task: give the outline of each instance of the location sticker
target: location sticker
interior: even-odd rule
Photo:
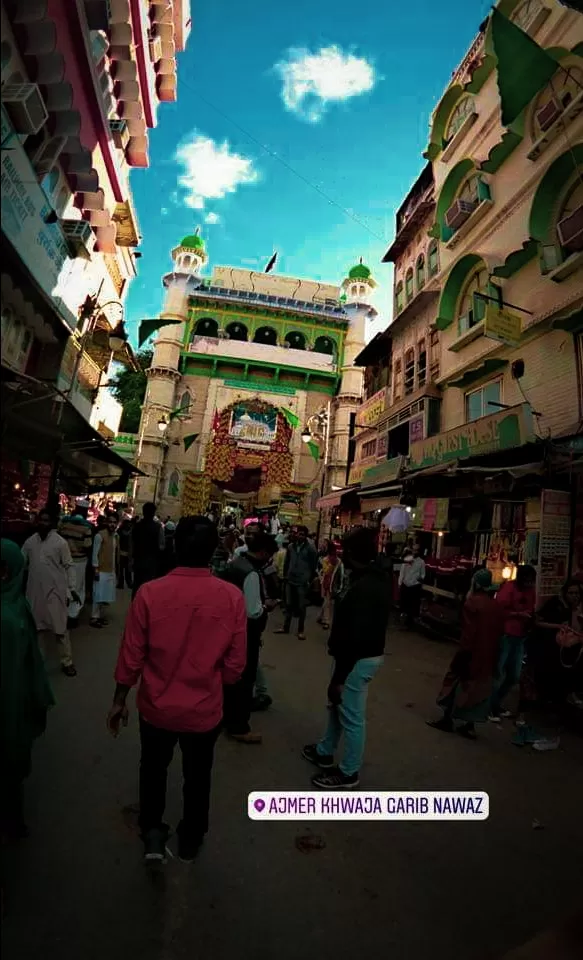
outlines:
[[[483,821],[489,818],[489,795],[481,791],[432,791],[428,792],[348,791],[329,792],[309,791],[265,791],[251,792],[248,797],[248,815],[250,819],[262,821],[279,820],[323,821],[327,820],[408,821]]]

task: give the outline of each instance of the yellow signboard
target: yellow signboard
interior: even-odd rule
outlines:
[[[489,338],[510,346],[514,346],[519,344],[521,336],[522,321],[520,316],[504,309],[488,304],[486,310],[484,324],[484,335]]]
[[[374,464],[374,458],[366,458],[365,460],[352,464],[349,471],[348,485],[352,485],[361,482],[364,474],[370,467],[372,462]]]
[[[363,427],[374,426],[385,409],[386,395],[386,391],[383,389],[375,394],[362,404],[357,411],[356,416],[356,426]]]

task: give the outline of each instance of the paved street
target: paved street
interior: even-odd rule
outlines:
[[[194,866],[171,861],[160,879],[144,870],[134,825],[138,753],[136,714],[116,743],[105,732],[105,714],[113,691],[112,674],[124,606],[121,602],[113,625],[100,633],[83,627],[73,634],[79,675],[76,681],[53,675],[58,704],[50,716],[48,733],[35,749],[33,774],[27,788],[31,839],[5,856],[5,960],[40,957],[44,960],[181,960],[185,958],[284,960],[382,955],[395,960],[494,960],[551,924],[577,902],[575,859],[582,840],[583,748],[581,740],[564,733],[559,750],[540,754],[510,745],[511,727],[488,727],[477,744],[429,730],[423,719],[433,714],[433,700],[452,648],[418,636],[392,632],[384,671],[371,687],[367,760],[362,777],[363,787],[389,789],[474,788],[490,791],[491,820],[472,824],[258,824],[246,818],[246,794],[261,787],[300,788],[308,785],[311,771],[298,749],[318,735],[325,718],[328,667],[324,633],[310,623],[307,641],[267,635],[263,658],[275,701],[272,710],[255,718],[265,740],[262,747],[246,747],[220,739],[217,757],[209,841]],[[169,819],[175,824],[180,813],[179,766],[176,762],[169,786]],[[324,848],[305,853],[296,848],[296,838],[311,833],[323,839]]]

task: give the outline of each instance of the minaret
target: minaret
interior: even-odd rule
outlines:
[[[365,346],[366,338],[366,321],[375,317],[378,313],[370,303],[370,296],[377,285],[368,267],[364,265],[361,258],[359,263],[350,270],[342,285],[344,291],[343,306],[349,318],[349,324],[344,343],[344,350],[340,372],[341,380],[339,391],[332,405],[329,464],[325,485],[327,492],[333,487],[345,487],[347,480],[346,471],[349,455],[350,428],[351,416],[356,411],[362,395],[364,374],[362,369],[354,366],[354,361]]]
[[[366,320],[374,318],[378,313],[370,303],[370,297],[377,285],[371,274],[371,270],[360,260],[359,264],[351,268],[342,286],[346,296],[344,307],[350,318],[349,325],[344,344],[344,353],[341,373],[342,377],[339,396],[352,396],[360,398],[363,384],[363,370],[354,366],[354,361],[366,344]]]
[[[160,319],[176,321],[161,328],[155,341],[152,365],[147,371],[148,383],[140,428],[140,443],[138,455],[138,466],[151,478],[138,480],[136,500],[141,503],[160,496],[164,459],[167,437],[159,430],[158,423],[163,418],[167,419],[177,405],[176,389],[181,377],[180,366],[180,356],[184,341],[185,324],[188,320],[188,303],[190,291],[199,287],[202,283],[201,270],[209,259],[198,227],[195,233],[184,237],[178,246],[171,251],[175,269],[162,278],[166,293],[163,309],[160,314]]]

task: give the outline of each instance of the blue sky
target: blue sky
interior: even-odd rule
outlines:
[[[127,302],[128,330],[135,341],[140,318],[157,315],[162,305],[161,276],[171,268],[170,250],[184,234],[200,224],[212,263],[262,269],[275,249],[278,253],[277,272],[339,283],[361,255],[381,285],[375,300],[386,321],[390,318],[391,267],[379,263],[394,233],[394,213],[422,167],[430,114],[491,6],[490,0],[449,0],[441,5],[427,0],[408,0],[404,4],[382,0],[357,5],[346,0],[296,0],[293,4],[267,3],[243,4],[238,0],[192,0],[193,28],[186,51],[178,57],[178,103],[160,105],[157,128],[150,134],[150,169],[132,171],[132,185],[143,239],[138,278],[133,282]],[[318,187],[335,203],[330,203],[313,188]]]

